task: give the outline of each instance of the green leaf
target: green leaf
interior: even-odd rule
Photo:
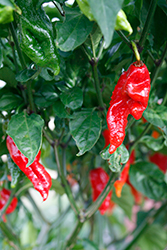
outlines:
[[[10,169],[11,179],[12,177],[11,184],[11,188],[15,188],[16,185],[18,181],[18,179],[20,175],[20,169],[11,161],[11,157],[8,157],[8,162],[7,160],[9,171]]]
[[[127,19],[127,17],[123,10],[120,10],[117,15],[115,26],[115,30],[124,30],[129,32],[129,34],[132,34],[133,30],[130,24]]]
[[[36,105],[42,108],[45,107],[49,107],[47,106],[53,105],[58,98],[58,94],[56,93],[56,89],[54,85],[48,83],[46,86],[46,84],[41,87],[38,92],[35,93],[35,96],[34,101]]]
[[[140,142],[146,144],[147,147],[155,151],[158,151],[163,148],[164,144],[163,141],[163,137],[160,137],[156,139],[151,136],[145,135],[147,136],[143,136],[140,140]]]
[[[167,198],[167,194],[166,189],[167,191],[167,185],[164,181],[164,174],[159,170],[155,164],[148,162],[139,162],[136,164],[131,166],[129,173],[130,179],[131,184],[140,192],[144,194],[146,196],[151,199],[157,200],[161,200],[165,198]]]
[[[158,4],[158,5],[165,13],[167,16],[167,5],[166,0],[159,0],[157,4]]]
[[[57,39],[58,47],[63,51],[68,51],[73,50],[83,43],[91,32],[93,25],[93,23],[88,20],[80,11],[79,8],[65,8],[66,15],[66,19],[64,23],[57,23],[56,27],[57,29]]]
[[[52,185],[51,189],[56,190],[54,191],[60,195],[63,195],[65,192],[64,188],[62,186],[58,180],[52,179]]]
[[[3,52],[2,54],[3,48],[1,44],[0,45],[0,68],[2,68],[3,64]],[[0,27],[0,29],[1,29],[1,28]]]
[[[6,7],[0,7],[0,22],[1,24],[5,24],[13,21],[14,20],[13,15],[13,8],[9,6],[4,6]]]
[[[83,102],[83,95],[82,91],[79,87],[75,87],[73,88],[68,90],[68,91],[61,93],[60,98],[63,104],[67,107],[72,109],[73,110],[74,110],[82,106]]]
[[[41,67],[50,67],[53,71],[56,76],[60,70],[59,63],[59,59],[53,35],[53,28],[49,18],[44,11],[42,7],[37,9],[35,5],[35,1],[27,0],[26,1],[18,0],[17,3],[22,10],[22,14],[19,18],[19,31],[20,45],[23,52],[34,62]]]
[[[9,68],[8,67],[4,67],[0,69],[0,79],[4,81],[8,84],[13,87],[16,87],[17,85],[17,81],[15,79],[15,75],[13,71]]]
[[[157,224],[154,224],[150,225],[146,232],[141,236],[136,245],[139,246],[140,249],[144,249],[159,250],[166,249],[167,239],[166,235],[167,237],[166,230],[161,226],[163,225]]]
[[[3,111],[10,111],[16,108],[23,103],[23,101],[21,97],[12,93],[9,92],[8,94],[1,95],[3,96],[0,98],[0,110]]]
[[[77,156],[81,156],[82,155],[86,152],[90,150],[95,144],[99,138],[99,137],[101,133],[101,120],[98,115],[96,111],[92,110],[91,111],[79,112],[76,114],[75,119],[70,121],[69,125],[70,131],[73,137],[76,142],[79,152],[77,155]]]
[[[22,154],[28,158],[28,162],[27,167],[31,164],[32,164],[41,146],[42,140],[42,130],[44,123],[43,119],[39,115],[35,114],[31,114],[29,117],[26,113],[22,112],[22,113],[14,115],[11,119],[8,125],[7,134],[11,137]]]
[[[94,23],[93,28],[90,34],[85,42],[85,46],[86,45],[90,47],[92,47],[96,50],[102,38],[102,34],[100,29],[98,25],[96,24],[98,23]]]
[[[87,0],[76,0],[78,4],[80,9],[83,13],[90,21],[94,21],[95,20],[90,8],[90,6]]]
[[[125,213],[129,218],[130,219],[131,219],[132,213],[132,209],[134,204],[134,200],[132,194],[131,195],[131,190],[129,186],[125,184],[122,189],[121,197],[119,198],[116,196],[115,191],[113,192],[112,197],[112,201],[118,205],[118,206],[122,208]]]
[[[106,48],[110,45],[115,27],[116,17],[122,6],[123,0],[99,0],[93,1],[95,0],[89,0],[91,11],[100,28],[105,40],[105,48]]]
[[[9,153],[6,145],[6,141],[5,140],[1,142],[0,143],[0,156],[2,156],[4,154],[8,154]]]
[[[167,110],[165,106],[161,105],[162,106],[158,106],[154,107],[154,109],[147,107],[147,108],[144,113],[143,115],[146,120],[155,126],[162,129],[167,136]]]
[[[14,10],[15,6],[13,2],[14,1],[6,0],[0,0],[0,5],[5,6],[9,6],[13,8]]]
[[[109,146],[104,149],[101,153],[101,157],[105,160],[108,160],[109,164],[109,168],[114,172],[118,172],[120,171],[122,166],[121,164],[125,164],[128,161],[129,157],[129,153],[125,146],[124,145],[123,143],[120,147],[118,147],[116,151],[112,154],[109,153]]]
[[[55,114],[56,115],[60,118],[69,118],[70,116],[67,112],[64,105],[63,104],[60,100],[57,100],[55,103],[54,101],[53,110]]]
[[[29,69],[25,69],[16,74],[16,80],[20,82],[26,82],[34,77],[34,76],[37,72],[38,70]]]

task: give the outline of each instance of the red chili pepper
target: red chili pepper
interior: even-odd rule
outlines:
[[[11,194],[11,191],[7,189],[3,188],[0,192],[0,210],[4,209],[3,208],[6,204]],[[6,223],[6,219],[5,214],[9,214],[13,212],[15,209],[17,205],[18,200],[16,199],[18,198],[14,197],[8,207],[4,215],[3,214],[3,219]]]
[[[135,151],[133,150],[128,161],[124,167],[122,171],[118,180],[116,180],[114,184],[115,190],[117,197],[121,197],[121,195],[122,189],[124,185],[127,181],[129,173],[130,165],[131,164],[133,164],[135,160]]]
[[[151,156],[149,156],[149,158],[151,162],[156,164],[163,173],[166,173],[167,169],[167,155],[162,154],[162,153],[157,152],[155,153]]]
[[[12,138],[9,136],[7,136],[7,141],[6,139],[7,147],[8,149],[11,156],[11,157],[15,163],[24,173],[29,179],[32,183],[34,187],[41,195],[44,201],[47,199],[49,191],[50,188],[52,183],[51,178],[49,174],[45,169],[42,164],[39,163],[39,162],[41,151],[39,151],[33,163],[28,167],[26,167],[26,166],[28,162],[28,158],[23,155],[18,149]]]
[[[95,201],[104,189],[109,179],[109,177],[107,173],[100,167],[92,170],[91,170],[89,175],[90,177],[90,181],[92,188],[92,197],[93,201]],[[111,211],[114,206],[112,200],[111,202],[112,191],[109,192],[109,193],[99,208],[98,208],[100,212],[102,215],[106,212],[108,211],[112,212]]]
[[[104,129],[106,130],[103,130],[102,134],[105,140],[105,144],[104,148],[106,148],[110,143],[110,133],[108,129]]]
[[[121,145],[125,137],[125,130],[127,123],[127,118],[130,113],[137,120],[141,118],[144,110],[146,109],[148,103],[150,88],[150,79],[149,72],[145,64],[141,62],[136,62],[131,64],[128,70],[122,73],[114,90],[112,96],[109,108],[107,114],[107,120],[108,128],[110,132],[110,144],[109,153],[111,154],[115,152],[117,148]]]

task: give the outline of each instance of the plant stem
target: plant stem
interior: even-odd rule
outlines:
[[[67,241],[66,246],[64,250],[68,250],[72,249],[72,248],[75,244],[76,238],[80,231],[83,225],[83,222],[78,221],[74,230]]]
[[[79,211],[79,210],[76,204],[73,196],[69,185],[65,177],[64,173],[63,168],[60,164],[59,154],[58,151],[58,147],[55,142],[54,148],[55,156],[57,164],[59,174],[65,189],[66,194],[69,200],[71,206],[73,210],[77,216],[78,217],[80,212]]]
[[[16,33],[14,28],[13,23],[10,23],[9,25],[12,36],[17,50],[20,61],[21,64],[23,69],[27,68],[26,67],[26,64],[21,50],[19,45]]]
[[[118,174],[119,173],[115,173],[110,175],[110,178],[107,184],[102,192],[98,197],[87,210],[85,214],[85,219],[89,219],[96,211],[98,208],[102,203],[112,188],[116,178],[117,178]]]
[[[148,123],[150,124],[147,124],[146,128],[145,128],[135,141],[131,143],[131,148],[130,146],[129,154],[131,154],[131,153],[138,143],[143,136],[149,131],[152,126],[152,124]]]
[[[30,196],[29,191],[26,196],[28,198],[32,205],[34,209],[39,216],[42,220],[43,221],[47,224],[50,225],[50,222],[48,222],[39,209],[31,195]]]
[[[167,201],[166,200],[158,210],[154,210],[149,213],[151,213],[139,226],[134,232],[133,238],[130,242],[126,244],[127,245],[120,250],[129,250],[145,232],[148,228],[154,221],[165,208],[166,210],[167,205]]]
[[[8,239],[9,243],[13,248],[12,249],[18,250],[22,249],[20,247],[20,243],[18,238],[12,230],[12,229],[7,226],[6,223],[5,223],[2,221],[0,221],[0,228],[4,236]]]
[[[115,32],[117,32],[117,33],[128,46],[131,50],[132,48],[132,46],[130,40],[126,37],[122,31],[119,30]]]
[[[152,0],[149,8],[148,13],[144,27],[139,41],[139,45],[142,47],[145,42],[146,38],[147,34],[148,36],[148,31],[150,27],[151,21],[154,15],[157,4],[157,0]]]
[[[98,61],[103,51],[104,45],[104,38],[103,41],[101,43],[99,51],[97,58]]]
[[[27,90],[30,107],[30,110],[36,113],[36,109],[34,103],[33,98],[31,85],[31,81],[28,81],[27,84]]]
[[[167,52],[167,42],[166,45],[161,57],[159,61],[157,66],[156,66],[154,71],[153,72],[151,79],[151,84],[152,90],[155,84],[155,82],[157,78],[159,71],[164,60],[166,56]]]
[[[100,107],[102,111],[105,111],[106,110],[103,102],[102,93],[100,88],[100,84],[98,74],[97,66],[97,62],[93,61],[91,64],[94,78],[94,82],[96,91],[97,97],[99,104]]]

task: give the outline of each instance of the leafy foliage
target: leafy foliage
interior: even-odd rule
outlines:
[[[72,4],[63,0],[50,2],[46,0],[0,0],[0,157],[0,189],[7,188],[11,190],[11,198],[15,195],[19,201],[16,210],[7,216],[6,223],[4,215],[5,210],[9,204],[0,209],[0,249],[34,250],[71,249],[89,250],[98,249],[119,249],[123,250],[140,248],[161,250],[165,248],[167,241],[166,236],[167,176],[167,161],[155,164],[150,161],[150,156],[157,152],[167,159],[167,96],[166,92],[167,84],[167,31],[166,27],[167,19],[167,5],[165,0],[152,1],[146,0],[131,1],[127,0],[75,0]],[[136,44],[142,61],[147,65],[151,79],[151,89],[148,106],[140,120],[135,120],[129,116],[124,143],[112,155],[108,152],[109,147],[103,132],[107,129],[106,115],[114,88],[123,70],[127,70],[130,64],[135,61],[131,43],[134,40]],[[27,167],[32,163],[41,149],[41,162],[50,174],[52,178],[52,185],[48,199],[42,203],[39,194],[32,187],[31,183],[20,169],[13,163],[6,146],[6,138],[8,134],[13,139],[18,148],[28,159]],[[92,200],[92,193],[89,176],[90,170],[102,167],[109,176],[108,184],[94,203]],[[123,187],[121,197],[117,197],[113,183],[120,178],[125,165],[130,164],[130,169]],[[99,215],[98,208],[111,190],[112,194],[110,206],[104,216]],[[131,160],[133,150],[135,150],[135,159]]]

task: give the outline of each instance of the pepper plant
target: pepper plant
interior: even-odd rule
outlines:
[[[167,4],[165,0],[111,0],[75,0],[71,2],[62,0],[53,1],[37,0],[0,0],[0,170],[0,249],[51,250],[55,249],[66,250],[74,249],[87,250],[113,249],[118,250],[152,249],[161,250],[167,246],[167,98],[166,90],[167,86]]]

